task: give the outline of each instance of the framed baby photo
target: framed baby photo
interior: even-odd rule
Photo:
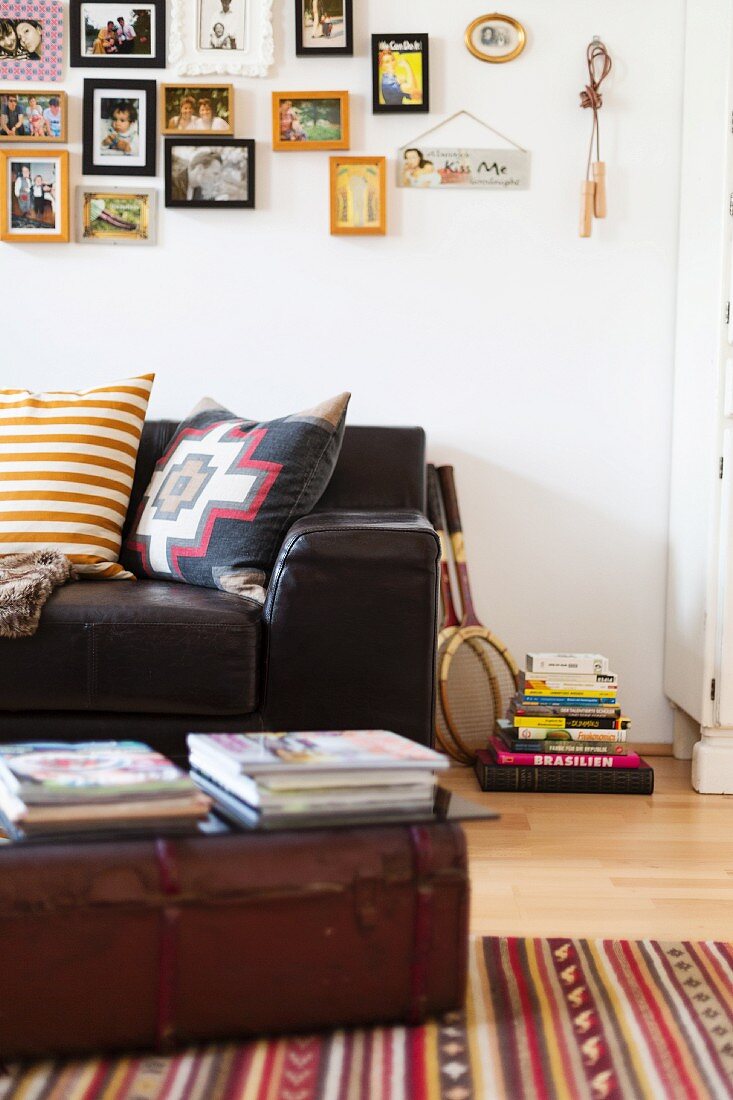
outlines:
[[[152,80],[98,80],[86,79],[84,83],[82,170],[85,175],[155,175],[156,149],[156,82]]]
[[[376,35],[372,36],[372,69],[373,113],[420,113],[429,112],[429,36],[425,34]]]
[[[24,150],[0,152],[0,239],[7,242],[60,243],[69,241],[69,156],[67,150]]]
[[[197,76],[205,74],[219,74],[249,76],[265,76],[273,61],[272,0],[172,0],[168,63],[182,76]]]
[[[161,133],[173,135],[182,133],[234,135],[234,90],[231,84],[190,85],[186,84],[161,84]]]
[[[62,4],[55,0],[7,0],[0,5],[0,80],[7,81],[53,82],[61,80],[63,68],[63,23]]]
[[[166,27],[165,0],[139,0],[131,5],[121,4],[108,0],[70,0],[70,66],[75,67],[118,68],[165,68]]]
[[[353,56],[352,0],[295,0],[295,39],[297,56]]]
[[[331,235],[384,235],[386,231],[386,157],[344,156],[332,156],[330,160],[330,221]]]
[[[526,32],[521,23],[509,16],[494,13],[477,18],[468,27],[465,33],[465,42],[468,49],[473,56],[480,60],[492,63],[503,63],[513,60],[521,54],[526,44]]]
[[[49,143],[66,141],[67,123],[67,98],[64,91],[9,89],[0,93],[0,142]]]
[[[81,243],[100,244],[145,245],[155,243],[155,217],[157,193],[154,189],[134,189],[118,188],[98,189],[80,185],[76,190],[76,238]]]
[[[349,91],[313,92],[272,92],[273,149],[281,151],[300,152],[311,150],[341,150],[349,148]]]
[[[177,137],[165,139],[165,207],[212,208],[255,208],[255,141],[250,139],[224,138]]]

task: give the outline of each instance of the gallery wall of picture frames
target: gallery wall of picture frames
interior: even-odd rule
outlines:
[[[233,84],[207,77],[266,76],[274,57],[271,0],[172,0],[168,26],[165,0],[134,0],[129,6],[113,0],[70,0],[66,43],[62,4],[56,0],[6,0],[0,6],[0,80],[12,82],[0,90],[0,241],[59,243],[71,240],[69,152],[54,147],[67,142],[70,102],[64,89],[50,86],[62,81],[65,44],[70,67],[97,70],[84,81],[82,167],[84,176],[151,177],[158,176],[158,134],[163,135],[164,206],[214,210],[255,208],[255,141],[236,134]],[[341,155],[350,148],[350,90],[330,90],[326,88],[271,92],[272,148],[278,152],[329,152],[330,230],[333,235],[384,235],[387,231],[387,176],[385,155]],[[529,153],[508,138],[511,149],[459,149],[423,139],[462,111],[457,112],[410,141],[406,138],[396,154],[396,185],[409,188],[508,190],[529,186]],[[411,115],[430,112],[430,37],[427,29],[375,30],[369,35],[373,114]],[[153,188],[83,185],[76,187],[74,238],[81,243],[150,244],[156,242],[156,193]],[[353,8],[364,0],[292,0],[295,56],[302,58],[354,57]],[[476,59],[495,64],[516,60],[526,47],[526,30],[513,16],[492,13],[475,17],[463,32],[466,48]],[[168,69],[174,78],[170,83],[124,75],[122,69]]]

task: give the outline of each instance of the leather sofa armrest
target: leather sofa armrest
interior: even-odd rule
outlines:
[[[288,532],[273,570],[263,615],[265,647],[262,717],[264,729],[296,729],[387,728],[425,744],[432,744],[439,545],[434,529],[419,511],[316,512],[298,521]]]

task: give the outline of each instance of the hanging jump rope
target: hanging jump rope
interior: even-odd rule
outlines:
[[[612,60],[604,44],[597,38],[587,47],[587,60],[589,81],[580,94],[580,107],[593,110],[593,122],[587,162],[586,173],[581,192],[581,212],[579,232],[580,237],[591,237],[592,218],[605,218],[607,210],[606,197],[606,165],[600,158],[600,139],[599,112],[603,104],[601,85],[611,71]],[[594,144],[596,157],[593,162]]]

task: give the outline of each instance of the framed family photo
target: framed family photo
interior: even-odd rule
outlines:
[[[372,36],[372,65],[373,113],[420,113],[429,111],[429,38],[427,34],[376,35]]]
[[[156,82],[152,80],[89,80],[84,82],[82,172],[88,175],[155,175],[156,149]]]
[[[255,194],[255,143],[253,139],[178,137],[168,139],[165,144],[165,207],[216,208],[254,208]]]
[[[219,74],[249,76],[265,76],[273,60],[274,51],[271,16],[272,0],[172,0],[168,61],[181,76],[196,76],[206,74]]]
[[[161,133],[174,135],[182,132],[207,133],[217,133],[221,135],[234,135],[234,90],[231,84],[188,85],[184,84],[161,84]]]
[[[352,0],[295,0],[295,36],[297,56],[328,56],[332,55],[353,56]]]
[[[77,67],[164,68],[166,32],[165,0],[139,0],[129,5],[111,0],[71,0],[70,13],[70,66]]]
[[[386,161],[384,157],[348,157],[332,156],[330,160],[330,219],[331,235],[384,235],[386,231]]]
[[[495,13],[477,18],[468,27],[465,33],[465,43],[472,55],[480,60],[492,63],[504,63],[512,60],[520,55],[526,45],[526,33],[524,27],[515,18]]]
[[[62,4],[56,0],[11,0],[0,5],[0,80],[12,80],[42,82],[52,82],[61,80],[63,64],[63,23]]]
[[[76,190],[77,220],[76,238],[80,243],[142,245],[155,243],[155,216],[157,192],[152,189],[131,189],[119,188],[95,189],[80,185]]]
[[[313,92],[272,92],[273,149],[281,151],[336,150],[349,149],[349,91]]]
[[[65,142],[67,129],[67,100],[66,93],[62,91],[9,89],[0,93],[0,142],[25,142],[38,143]]]
[[[0,151],[0,240],[21,243],[60,243],[69,241],[69,155],[67,151],[40,151],[25,149],[17,152]]]

